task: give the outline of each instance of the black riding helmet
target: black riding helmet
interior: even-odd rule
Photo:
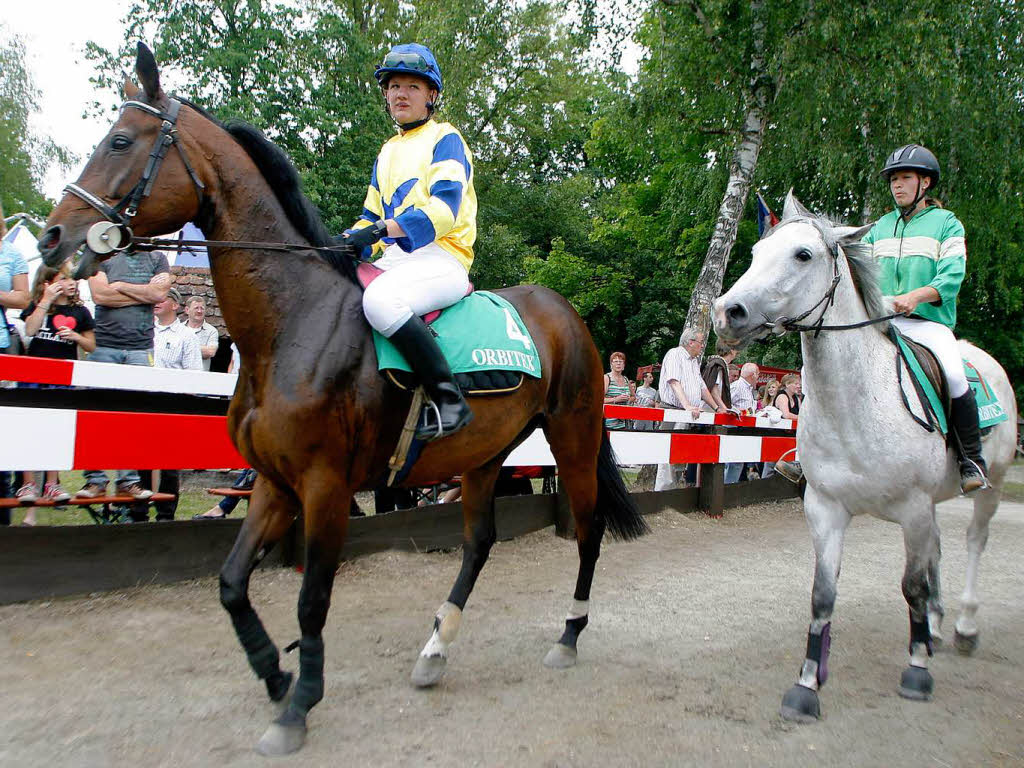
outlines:
[[[902,211],[904,218],[909,214],[928,191],[933,191],[939,182],[941,174],[939,162],[933,153],[924,146],[916,144],[908,144],[897,149],[888,157],[883,168],[880,173],[888,183],[893,172],[904,170],[911,171],[931,178],[931,187],[927,190],[919,190],[913,202]]]

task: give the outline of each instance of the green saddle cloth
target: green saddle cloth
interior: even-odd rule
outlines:
[[[962,360],[966,377],[969,385],[974,392],[979,412],[979,428],[985,429],[1007,420],[1008,416],[993,391],[988,385],[981,373],[968,360]],[[913,375],[925,393],[932,411],[943,434],[948,432],[947,418],[938,393],[918,363],[916,357],[906,345],[901,334],[897,334],[898,342],[903,350],[905,358]]]
[[[514,306],[499,296],[488,291],[475,291],[455,304],[445,309],[431,325],[441,349],[449,363],[453,373],[466,373],[497,370],[520,372],[531,377],[542,378],[541,362],[530,334]],[[374,330],[373,336],[380,370],[413,371],[404,357],[388,339]]]

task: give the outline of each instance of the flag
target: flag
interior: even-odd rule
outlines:
[[[769,229],[779,223],[779,219],[771,210],[767,205],[759,192],[757,194],[757,219],[759,238],[763,238]]]

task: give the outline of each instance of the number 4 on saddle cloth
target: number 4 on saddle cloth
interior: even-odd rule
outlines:
[[[948,416],[950,404],[948,390],[938,361],[928,348],[903,336],[894,326],[890,326],[890,337],[897,346],[897,353],[911,373],[911,382],[924,411],[926,421],[921,420],[912,412],[904,394],[904,404],[913,417],[930,431],[937,427],[944,434],[948,434]],[[975,395],[979,414],[979,424],[983,437],[995,425],[1008,419],[1007,414],[980,372],[968,360],[962,360],[968,383]],[[902,366],[898,364],[897,371],[902,384]]]
[[[471,286],[467,296],[446,309],[429,313],[423,318],[430,328],[451,368],[456,382],[466,396],[502,395],[520,388],[524,376],[542,378],[541,361],[529,332],[515,308],[506,300],[488,291],[474,291]],[[414,437],[416,422],[422,418],[429,418],[430,411],[404,357],[388,339],[374,330],[373,334],[379,370],[401,389],[415,390],[413,402],[402,436],[390,463],[389,485],[400,484],[418,458],[424,443]],[[357,275],[364,288],[382,272],[371,264],[362,262],[357,269]]]

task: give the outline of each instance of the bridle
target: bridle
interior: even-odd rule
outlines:
[[[767,319],[761,326],[770,329],[781,328],[785,331],[814,332],[814,338],[818,337],[822,331],[837,331],[850,330],[888,321],[894,318],[905,316],[899,312],[850,324],[840,325],[824,325],[824,316],[828,309],[834,302],[836,290],[841,280],[841,274],[838,268],[839,248],[837,244],[835,251],[829,250],[829,254],[832,258],[833,270],[833,277],[829,287],[821,299],[806,311],[796,317],[790,318],[783,316],[778,318],[773,322]],[[815,311],[818,307],[822,308],[818,317],[812,324],[802,325],[800,323]]]
[[[205,186],[196,173],[181,142],[176,125],[182,102],[170,97],[166,112],[136,100],[125,101],[119,109],[135,108],[160,118],[162,122],[160,132],[154,144],[140,179],[116,205],[110,206],[97,196],[74,183],[67,184],[62,191],[75,195],[103,215],[107,219],[91,226],[86,235],[86,244],[95,254],[104,254],[131,249],[135,251],[150,251],[158,249],[179,250],[200,246],[227,247],[254,250],[298,251],[302,250],[321,251],[337,251],[345,246],[314,246],[310,244],[244,241],[194,240],[142,237],[135,236],[130,225],[144,199],[150,195],[161,166],[172,146],[176,148],[192,181],[201,207],[205,200]]]
[[[141,177],[129,192],[114,206],[110,206],[98,197],[74,183],[67,184],[63,191],[75,195],[101,213],[108,220],[94,225],[87,232],[86,242],[93,251],[100,254],[127,249],[136,242],[130,224],[143,200],[150,195],[158,173],[171,147],[176,148],[193,183],[200,205],[204,199],[205,186],[196,173],[180,140],[176,125],[182,102],[170,97],[166,112],[136,100],[125,101],[119,109],[135,108],[160,118],[162,122],[160,132],[151,150]]]

